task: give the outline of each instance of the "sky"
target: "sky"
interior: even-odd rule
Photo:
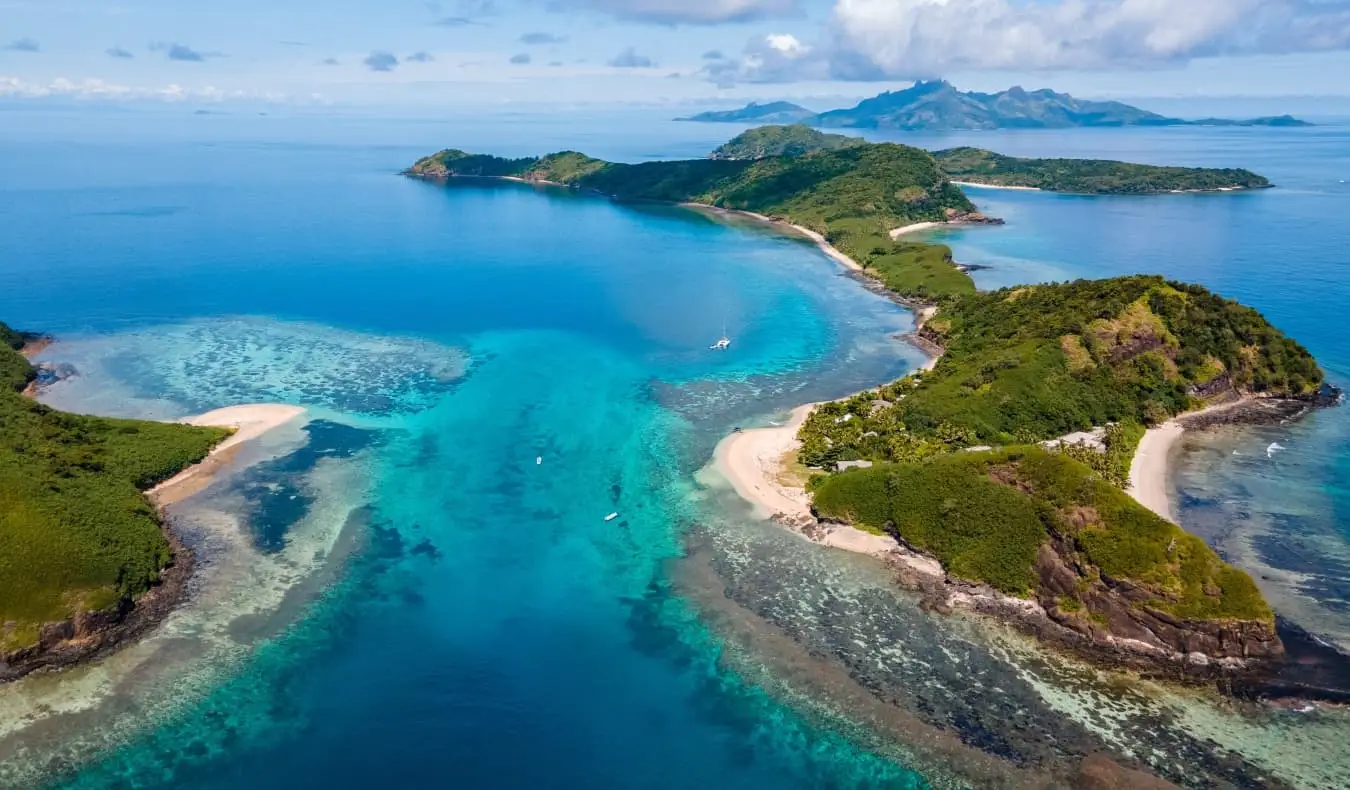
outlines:
[[[0,98],[219,102],[242,101],[359,106],[540,104],[575,105],[624,103],[733,106],[751,99],[795,99],[824,109],[834,101],[903,87],[918,79],[944,77],[963,89],[998,90],[1012,86],[1049,87],[1091,98],[1350,96],[1350,0],[326,0],[0,0]]]

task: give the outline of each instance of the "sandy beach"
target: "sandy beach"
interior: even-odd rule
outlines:
[[[1173,444],[1184,434],[1186,429],[1183,420],[1236,408],[1251,402],[1252,398],[1243,398],[1236,401],[1214,405],[1198,410],[1184,413],[1154,428],[1147,430],[1136,450],[1130,469],[1128,493],[1138,502],[1162,518],[1176,522],[1168,495],[1170,484],[1168,461]]]
[[[180,420],[184,424],[208,427],[227,427],[236,429],[234,433],[214,448],[206,458],[146,492],[156,505],[163,507],[185,499],[205,488],[217,472],[231,461],[240,446],[302,416],[306,411],[301,407],[279,404],[246,404],[219,409]]]
[[[975,187],[989,189],[1009,190],[1020,191],[1042,191],[1038,188],[1021,186],[1000,185],[963,181],[951,181],[952,184],[963,187]]]
[[[903,235],[909,234],[942,227],[948,223],[942,222],[931,221],[915,223],[894,229],[889,232],[890,238],[897,239]]]
[[[800,447],[796,434],[816,404],[806,404],[793,410],[784,425],[746,430],[731,434],[719,443],[714,454],[714,467],[743,499],[752,504],[760,515],[770,517],[823,545],[874,556],[887,555],[898,549],[892,538],[873,534],[845,525],[817,525],[810,509],[810,496],[796,481],[788,478],[784,465],[785,460]],[[802,528],[810,526],[809,533]]]

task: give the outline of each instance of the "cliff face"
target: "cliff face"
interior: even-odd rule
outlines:
[[[1111,579],[1094,566],[1087,564],[1068,538],[1059,537],[1041,547],[1036,558],[1037,599],[1051,621],[1075,634],[1086,652],[1119,655],[1123,663],[1152,669],[1160,666],[1170,673],[1177,670],[1186,675],[1217,675],[1252,672],[1273,667],[1283,656],[1284,650],[1272,621],[1249,619],[1219,619],[1199,620],[1176,617],[1150,605],[1157,597],[1156,593],[1126,580]]]

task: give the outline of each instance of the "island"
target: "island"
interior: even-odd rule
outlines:
[[[1139,164],[1110,160],[1017,158],[973,147],[961,147],[932,152],[941,171],[959,186],[977,186],[1041,190],[1081,194],[1153,194],[1191,192],[1230,192],[1272,187],[1268,179],[1244,169],[1170,167]],[[780,156],[803,156],[817,152],[872,145],[861,138],[821,132],[801,124],[757,127],[742,133],[709,154],[712,159],[759,159]]]
[[[1049,128],[1218,126],[1305,127],[1314,124],[1286,115],[1246,119],[1207,118],[1196,120],[1173,118],[1116,101],[1088,101],[1048,89],[1030,91],[1017,87],[995,93],[963,92],[945,80],[918,81],[911,88],[883,93],[860,102],[853,107],[813,114],[803,108],[781,102],[770,105],[750,105],[738,110],[708,112],[680,120],[715,122],[754,122],[801,123],[818,127],[893,129],[911,131],[960,131]],[[761,107],[785,105],[801,112],[779,117],[759,113]]]
[[[960,147],[933,152],[944,173],[959,184],[1023,188],[1082,194],[1148,194],[1194,192],[1226,192],[1268,188],[1273,185],[1264,177],[1244,169],[1171,167],[1138,164],[1109,160],[1079,159],[1046,159],[1010,157],[974,147]]]
[[[24,354],[46,345],[47,338],[16,331],[0,322],[0,683],[36,670],[61,668],[107,652],[150,629],[183,597],[193,555],[167,528],[158,508],[193,489],[172,491],[166,486],[186,483],[202,461],[295,416],[300,410],[284,406],[240,407],[202,416],[189,424],[103,418],[65,413],[43,406],[26,395],[38,375]],[[155,504],[146,494],[158,487]]]
[[[1200,539],[1135,499],[1136,451],[1148,432],[1163,430],[1177,415],[1226,409],[1224,420],[1286,419],[1339,398],[1308,351],[1249,309],[1197,286],[1148,275],[1025,286],[980,294],[945,246],[900,241],[898,230],[972,216],[973,208],[932,154],[890,143],[835,146],[793,154],[620,165],[569,151],[537,158],[507,159],[448,149],[417,161],[405,174],[430,181],[479,176],[564,185],[621,200],[655,200],[750,213],[810,236],[836,259],[917,312],[917,332],[906,338],[935,358],[932,365],[900,380],[840,401],[799,408],[787,426],[736,432],[719,446],[716,460],[738,492],[786,526],[824,544],[885,557],[901,582],[923,591],[925,604],[941,612],[959,606],[998,617],[1094,662],[1186,682],[1267,675],[1282,666],[1284,650],[1273,612],[1248,574],[1226,563]],[[751,137],[749,153],[783,138],[810,148],[820,140],[790,128]]]
[[[816,116],[813,111],[790,102],[777,101],[763,104],[752,102],[739,109],[720,111],[707,111],[686,117],[676,118],[677,121],[743,123],[747,122],[770,123],[793,123]]]
[[[705,159],[628,164],[608,162],[570,151],[533,158],[509,159],[448,149],[418,160],[405,174],[433,181],[469,177],[493,177],[570,187],[626,201],[658,201],[736,212],[783,225],[812,239],[843,264],[873,276],[899,298],[925,303],[959,293],[974,293],[974,282],[954,262],[947,246],[906,242],[896,231],[945,223],[997,223],[977,212],[972,201],[942,173],[928,151],[885,142],[818,151],[802,156],[780,156],[757,159]]]

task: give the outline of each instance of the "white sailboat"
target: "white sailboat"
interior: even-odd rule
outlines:
[[[725,350],[729,348],[731,344],[731,342],[726,333],[726,324],[724,319],[723,331],[722,336],[717,342],[710,346],[710,350]]]

